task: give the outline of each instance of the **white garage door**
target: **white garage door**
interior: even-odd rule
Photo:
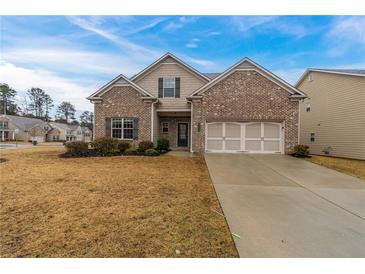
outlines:
[[[206,150],[214,152],[238,152],[261,153],[281,153],[282,149],[282,132],[280,123],[262,122],[243,123],[225,122],[216,122],[212,123],[207,123],[206,132]]]

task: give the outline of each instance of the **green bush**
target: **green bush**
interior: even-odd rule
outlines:
[[[306,145],[297,145],[294,147],[294,151],[293,156],[298,157],[308,157],[309,155],[309,147]]]
[[[170,149],[170,147],[169,140],[163,137],[162,137],[157,140],[157,150],[162,151],[169,151]]]
[[[109,155],[116,154],[118,151],[119,153],[118,145],[119,141],[115,139],[109,138],[111,137],[104,137],[94,140],[91,144],[91,145],[96,151],[102,155]]]
[[[151,149],[147,149],[145,152],[145,155],[148,156],[159,156],[159,155],[158,151],[152,148],[149,148]]]
[[[88,151],[88,143],[83,141],[73,141],[65,144],[66,151],[72,153],[77,153],[84,152]]]
[[[149,149],[152,149],[154,146],[153,142],[149,141],[142,141],[139,143],[138,150],[140,152],[144,152]]]
[[[131,143],[126,141],[119,141],[118,144],[118,148],[121,153],[124,153],[127,149],[131,148]]]
[[[138,153],[136,148],[132,147],[130,148],[129,148],[124,152],[128,155],[137,155]]]

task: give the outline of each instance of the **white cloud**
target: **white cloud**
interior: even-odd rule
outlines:
[[[125,35],[129,35],[141,32],[152,28],[167,20],[169,18],[158,18],[149,23],[140,27],[135,28],[131,31],[126,33],[128,34]]]
[[[217,65],[213,62],[213,61],[201,59],[197,59],[190,57],[187,56],[186,59],[187,61],[197,65],[202,66],[206,68],[213,67]]]
[[[56,68],[58,72],[65,72],[79,74],[92,75],[96,74],[100,76],[104,75],[113,76],[122,73],[128,76],[131,76],[144,66],[138,59],[134,60],[126,56],[107,53],[102,53],[82,50],[78,49],[50,47],[41,48],[36,48],[12,48],[3,50],[3,60],[9,62],[18,64],[31,65],[53,70]]]
[[[199,46],[195,43],[189,43],[185,45],[187,48],[196,48]]]
[[[198,18],[196,17],[187,17],[183,16],[181,17],[180,17],[176,20],[175,21],[171,21],[165,26],[164,30],[167,31],[172,31],[183,28],[187,24],[195,22]]]
[[[25,91],[32,87],[38,87],[44,89],[54,100],[56,104],[58,104],[63,101],[69,101],[74,104],[77,110],[92,110],[94,106],[85,98],[96,90],[98,85],[97,83],[89,84],[91,83],[84,83],[80,78],[77,82],[58,76],[50,71],[39,69],[30,69],[22,67],[6,62],[0,62],[0,74],[3,82],[7,83],[13,88],[21,93],[23,96]]]
[[[298,39],[316,31],[312,26],[311,28],[307,26],[301,21],[298,22],[291,18],[288,19],[283,17],[275,16],[236,16],[232,18],[233,25],[242,33],[247,35],[252,29],[256,29],[267,32],[270,31],[275,31],[285,35],[289,35],[294,37]]]
[[[273,22],[277,18],[274,16],[240,16],[238,17],[236,16],[232,18],[232,20],[235,26],[242,32],[246,32],[253,28],[269,23]]]
[[[101,28],[101,20],[96,20],[93,16],[85,18],[86,17],[78,17],[72,16],[68,18],[71,23],[78,26],[83,29],[94,33],[116,44],[122,48],[130,51],[136,54],[142,54],[149,57],[154,56],[154,58],[162,54],[159,52],[136,44],[121,36],[119,36],[108,30]]]
[[[330,44],[331,48],[328,53],[329,55],[334,56],[338,56],[343,54],[349,50],[353,46],[357,45],[361,47],[365,50],[365,16],[353,16],[349,17],[341,17],[335,20],[331,27],[331,29],[326,35],[326,41]]]
[[[209,32],[209,35],[212,36],[217,36],[221,35],[221,32],[215,31]]]

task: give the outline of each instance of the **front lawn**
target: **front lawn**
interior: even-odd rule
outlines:
[[[306,158],[310,161],[317,164],[345,173],[352,176],[360,178],[364,180],[365,180],[365,161],[363,160],[348,159],[332,157],[322,156],[313,155],[311,158]]]
[[[224,217],[214,211],[222,213],[204,162],[199,158],[186,158],[163,155],[159,157],[104,157],[65,159],[57,156],[64,148],[56,147],[39,147],[24,149],[2,150],[0,156],[9,160],[0,164],[0,204],[0,257],[238,257],[237,253]]]

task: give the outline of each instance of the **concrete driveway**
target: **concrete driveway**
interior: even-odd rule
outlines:
[[[232,233],[240,234],[240,239],[233,237],[241,257],[365,257],[365,181],[335,171],[291,156],[275,155],[218,154],[206,153],[205,159],[218,196]]]

